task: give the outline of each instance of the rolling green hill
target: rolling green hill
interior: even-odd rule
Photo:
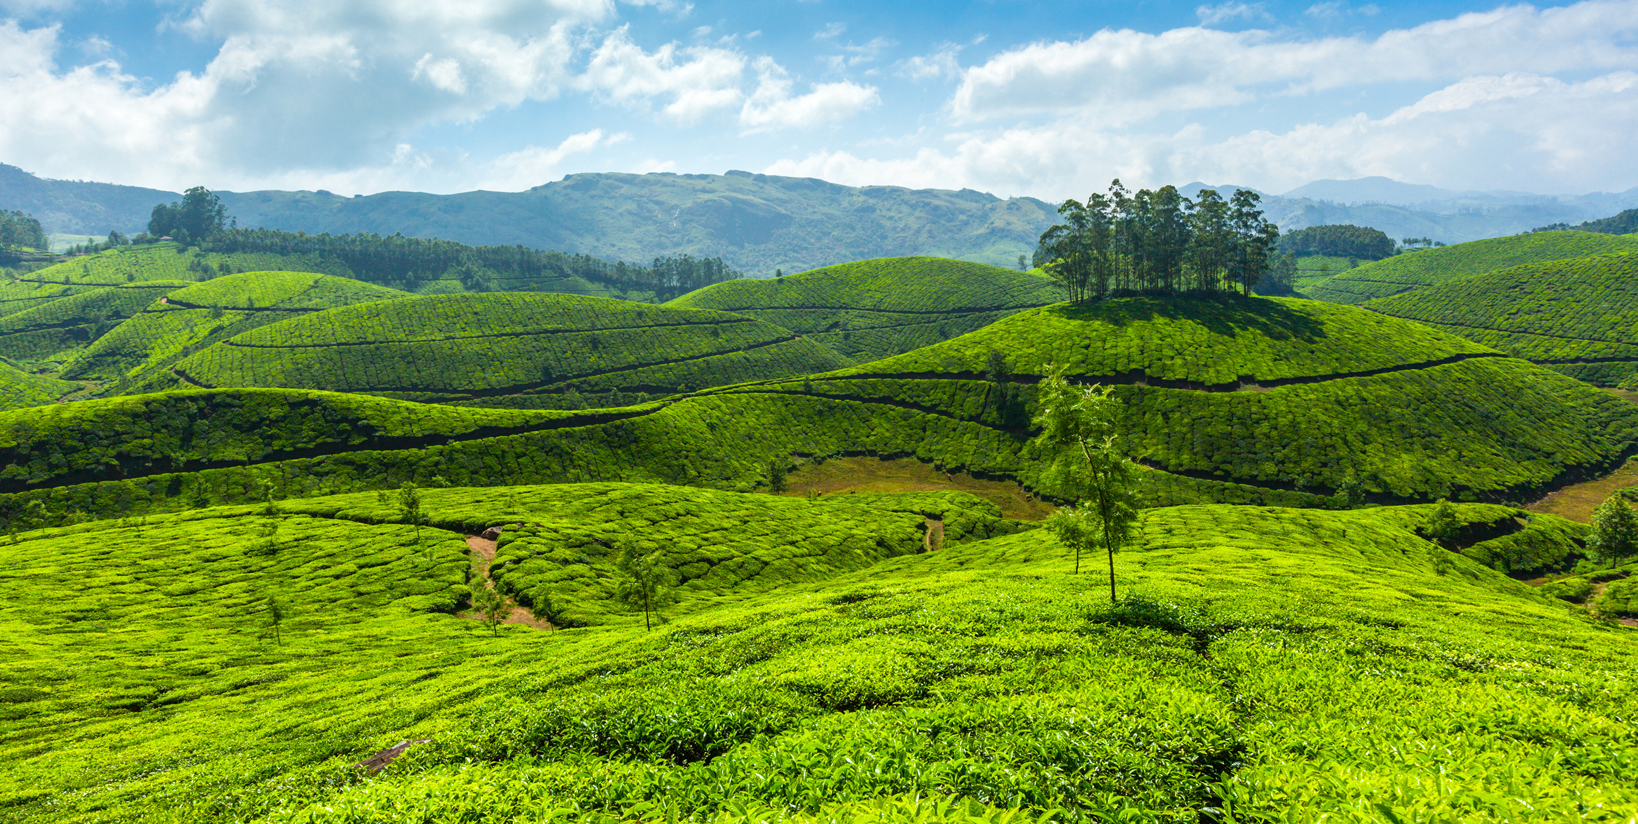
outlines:
[[[822,345],[757,319],[721,312],[680,309],[599,298],[525,293],[490,293],[424,297],[341,308],[286,321],[239,335],[178,362],[174,370],[190,384],[208,387],[254,386],[326,389],[429,401],[471,401],[491,405],[577,407],[586,404],[583,394],[615,405],[641,397],[832,370],[850,363]]]
[[[1515,267],[1401,295],[1369,301],[1364,307],[1384,314],[1416,320],[1549,367],[1584,381],[1609,386],[1638,370],[1638,253],[1575,258]]]
[[[729,281],[676,298],[668,305],[727,311],[755,317],[815,339],[861,363],[904,352],[975,330],[1017,311],[1058,301],[1061,297],[1046,277],[982,264],[936,258],[914,257],[877,259],[837,265],[775,279]]]
[[[1235,821],[1623,820],[1638,812],[1628,768],[1638,757],[1630,676],[1638,657],[1631,631],[1590,622],[1532,589],[1417,536],[1426,506],[1331,512],[1219,506],[1148,510],[1136,545],[1116,559],[1124,600],[1111,606],[1096,575],[1069,575],[1067,553],[1044,529],[978,540],[1000,524],[978,499],[958,495],[807,501],[637,485],[426,490],[427,528],[418,532],[372,495],[289,502],[271,514],[244,506],[25,532],[9,549],[0,594],[9,665],[0,672],[0,801],[17,824],[100,824],[119,821],[427,822],[668,819],[693,822],[986,822],[1202,821],[1232,809]],[[496,631],[451,614],[484,578],[459,539],[488,525],[511,523],[492,577],[506,593],[523,580],[574,607],[605,603],[550,579],[621,535],[655,542],[675,564],[714,562],[652,633],[632,608],[600,608],[601,625],[555,632],[512,624]],[[921,520],[935,514],[972,524],[934,552],[914,552]],[[377,776],[349,766],[404,741],[420,742]],[[1517,514],[1497,507],[1457,506],[1459,520],[1482,525]],[[725,527],[740,540],[718,548],[710,536]],[[275,635],[268,597],[282,607]]]
[[[1477,241],[1398,255],[1343,272],[1322,283],[1311,284],[1304,290],[1309,297],[1339,303],[1359,303],[1372,299],[1455,282],[1465,278],[1520,265],[1595,255],[1638,252],[1638,237],[1608,235],[1576,231],[1550,231]]]
[[[149,281],[145,280],[79,292],[18,312],[0,317],[0,356],[21,361],[51,360],[61,361],[137,314],[168,292],[189,286],[185,281]]]
[[[168,385],[174,382],[167,370],[181,359],[212,344],[266,324],[329,308],[407,296],[402,292],[349,279],[302,272],[243,272],[173,289],[82,351],[62,368],[65,379],[106,381],[113,384],[112,393],[142,385]]]
[[[9,363],[0,362],[0,411],[42,406],[51,403],[80,388],[75,384],[47,377],[27,373]]]
[[[770,463],[791,464],[843,455],[910,456],[943,469],[1014,480],[1049,497],[1056,489],[1025,446],[1035,383],[1047,363],[1065,358],[1080,381],[1114,383],[1123,406],[1124,447],[1144,465],[1140,494],[1148,504],[1215,502],[1318,506],[1456,498],[1516,502],[1608,470],[1625,459],[1638,439],[1638,408],[1581,382],[1431,328],[1359,309],[1312,301],[1227,298],[1123,299],[1080,310],[1061,305],[1023,312],[974,333],[894,358],[833,372],[702,391],[635,407],[512,419],[501,428],[470,410],[323,393],[242,389],[119,398],[0,415],[0,490],[9,508],[40,497],[57,509],[109,514],[248,500],[263,479],[296,493],[394,488],[405,480],[472,485],[551,481],[649,481],[745,490],[767,487]],[[420,434],[376,435],[424,415],[446,423]],[[992,373],[991,350],[1010,353],[1007,372]],[[611,303],[645,311],[684,311]]]

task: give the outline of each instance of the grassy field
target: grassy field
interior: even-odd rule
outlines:
[[[105,381],[111,394],[175,386],[175,378],[167,371],[180,360],[207,347],[257,327],[328,308],[407,296],[403,292],[344,278],[301,272],[276,272],[256,271],[228,275],[169,291],[63,365],[62,376],[68,379]]]
[[[145,281],[93,289],[73,294],[18,312],[0,317],[0,356],[16,361],[60,364],[125,321],[141,312],[166,293],[187,287],[187,281]]]
[[[1638,368],[1638,253],[1574,258],[1515,267],[1393,297],[1370,300],[1363,306],[1374,311],[1422,322],[1599,385],[1613,386]]]
[[[851,363],[821,345],[756,319],[721,312],[678,309],[609,299],[545,294],[492,293],[426,297],[347,307],[284,321],[234,337],[179,362],[174,368],[192,384],[214,387],[254,386],[328,389],[428,401],[480,401],[484,404],[581,408],[590,405],[618,405],[638,399],[729,384],[833,370]]]
[[[1579,231],[1553,231],[1482,240],[1402,254],[1358,267],[1302,291],[1310,297],[1340,303],[1357,304],[1368,300],[1456,282],[1466,278],[1516,266],[1597,255],[1638,252],[1638,237],[1606,235]]]
[[[1052,505],[1037,498],[1015,482],[979,479],[967,474],[944,472],[914,459],[887,459],[876,457],[838,457],[820,461],[804,463],[788,474],[785,495],[798,496],[960,491],[978,496],[996,505],[1005,518],[1033,521],[1044,520],[1055,509]]]
[[[1627,820],[1638,812],[1629,773],[1638,751],[1633,727],[1638,639],[1467,558],[1420,538],[1427,506],[1337,512],[1218,506],[1148,510],[1138,544],[1116,558],[1122,603],[1109,605],[1103,572],[1071,575],[1069,555],[1042,529],[1009,534],[992,506],[964,494],[796,499],[635,486],[428,490],[421,538],[373,494],[184,513],[27,532],[9,547],[0,578],[8,667],[0,671],[0,798],[10,822],[444,822],[656,819],[714,821],[1406,821]],[[512,624],[495,632],[451,614],[475,584],[461,536],[515,521],[503,534],[497,578],[578,593],[609,585],[605,569],[578,557],[613,533],[635,533],[687,568],[694,551],[680,543],[728,528],[734,538],[651,633],[633,608],[591,597],[597,626],[552,632]],[[348,766],[400,741],[428,739],[377,776]],[[948,543],[920,553],[916,530],[935,509],[946,517]],[[1459,505],[1458,518],[1477,526],[1513,516],[1500,507]],[[286,613],[274,634],[267,597]]]
[[[1044,305],[1062,299],[1051,283],[1037,272],[1023,272],[977,263],[926,257],[875,259],[831,266],[774,279],[729,281],[671,300],[671,306],[721,310],[754,317],[810,337],[861,363],[905,352],[970,332],[1028,307]]]

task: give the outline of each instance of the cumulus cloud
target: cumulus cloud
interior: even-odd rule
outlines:
[[[1279,132],[1259,130],[1214,140],[1198,124],[1165,133],[1096,129],[1078,120],[959,138],[950,149],[923,148],[908,158],[861,158],[847,152],[820,152],[770,165],[767,173],[819,177],[846,183],[885,183],[946,188],[969,187],[1004,194],[1029,194],[1051,198],[1082,196],[1115,176],[1132,185],[1157,185],[1198,180],[1231,180],[1279,192],[1312,180],[1382,175],[1458,189],[1520,188],[1548,193],[1619,189],[1638,183],[1638,159],[1630,151],[1630,136],[1638,132],[1638,72],[1620,71],[1574,83],[1536,74],[1480,76],[1460,80],[1378,119],[1359,114],[1332,122],[1301,124]]]
[[[958,59],[962,47],[954,44],[944,43],[936,51],[923,55],[915,55],[900,62],[897,69],[900,75],[916,81],[921,81],[960,76],[961,70]]]
[[[878,104],[880,100],[877,88],[855,84],[849,81],[817,84],[805,95],[792,95],[793,83],[787,71],[770,58],[763,57],[757,61],[759,80],[757,89],[746,101],[740,113],[739,122],[747,131],[762,131],[771,129],[809,127],[842,120]]]
[[[607,37],[596,51],[578,84],[616,103],[645,108],[653,98],[670,98],[662,110],[666,116],[679,123],[692,124],[714,111],[739,105],[745,99],[740,87],[746,59],[736,51],[706,47],[680,48],[673,42],[650,53],[631,41],[628,27],[622,27]]]
[[[1266,31],[1225,32],[1202,27],[1181,28],[1155,34],[1126,30],[1103,30],[1081,41],[1036,43],[1010,50],[967,70],[949,108],[958,119],[967,122],[1032,115],[1077,113],[1107,123],[1135,123],[1163,111],[1208,109],[1245,103],[1271,93],[1300,94],[1361,84],[1403,81],[1446,81],[1471,75],[1638,67],[1638,5],[1624,0],[1591,0],[1567,7],[1539,9],[1524,4],[1387,32],[1373,40],[1354,37],[1288,41]]]

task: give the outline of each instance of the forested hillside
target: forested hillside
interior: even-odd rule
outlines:
[[[1612,386],[1638,371],[1638,253],[1566,259],[1514,267],[1363,304],[1367,309],[1428,324],[1596,384]]]
[[[858,362],[868,361],[908,351],[977,329],[1017,311],[1058,301],[1060,295],[1051,282],[1037,273],[945,259],[920,257],[878,259],[831,266],[781,278],[731,281],[694,292],[669,302],[673,306],[728,311],[761,319],[811,338]]]

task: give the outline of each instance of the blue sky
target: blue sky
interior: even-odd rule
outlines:
[[[1125,3],[950,2],[506,0],[0,0],[0,160],[42,175],[182,189],[323,188],[345,194],[393,190],[520,190],[583,171],[719,173],[731,169],[819,177],[844,183],[962,188],[1053,199],[1101,188],[1116,175],[1134,186],[1202,180],[1282,192],[1315,179],[1379,176],[1458,189],[1504,189],[1550,193],[1624,190],[1638,185],[1638,0],[1506,5],[1467,2]]]

